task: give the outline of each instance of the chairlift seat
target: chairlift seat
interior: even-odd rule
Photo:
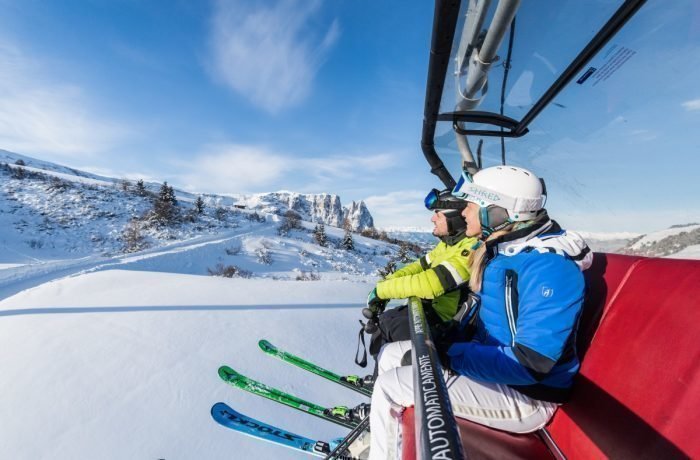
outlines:
[[[571,400],[559,409],[545,431],[521,435],[502,432],[457,418],[462,441],[467,458],[529,459],[562,458],[577,459],[600,458],[700,458],[700,438],[695,433],[700,421],[700,380],[698,376],[700,357],[700,261],[652,258],[596,253],[593,266],[586,272],[588,291],[578,337],[579,354],[583,357],[580,373],[576,378]],[[404,460],[415,459],[413,408],[405,410],[402,420]]]

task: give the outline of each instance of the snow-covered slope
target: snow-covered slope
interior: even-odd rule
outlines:
[[[0,359],[4,365],[0,378],[0,459],[95,459],[271,459],[307,457],[239,435],[218,425],[210,417],[209,408],[221,400],[244,413],[310,437],[325,439],[343,435],[347,430],[225,385],[217,375],[218,366],[226,364],[249,376],[323,405],[362,403],[362,396],[266,356],[256,347],[262,337],[342,373],[363,372],[353,364],[361,302],[372,285],[339,281],[294,282],[265,279],[229,279],[147,271],[106,270],[51,282],[0,301]],[[162,261],[161,271],[166,271],[172,260]]]
[[[292,231],[280,232],[284,218],[277,214],[280,209],[265,209],[271,213],[262,212],[263,204],[271,204],[259,195],[258,210],[236,208],[235,198],[212,195],[203,195],[204,210],[196,213],[194,196],[178,191],[175,217],[169,222],[162,222],[153,216],[160,184],[145,184],[142,190],[134,183],[84,174],[76,175],[70,169],[3,151],[0,166],[0,253],[0,267],[18,269],[0,274],[0,294],[3,288],[3,279],[50,270],[51,261],[82,258],[91,260],[78,264],[82,268],[120,257],[126,252],[142,251],[200,239],[222,239],[227,243],[190,256],[186,269],[170,267],[170,270],[194,274],[204,274],[233,266],[241,270],[240,274],[251,272],[252,276],[289,279],[323,276],[339,278],[373,274],[399,252],[397,245],[353,235],[354,249],[348,250],[342,246],[345,230],[328,226],[325,230],[329,244],[322,246],[315,243],[312,232],[315,225],[303,221]],[[298,196],[296,203],[308,203],[319,197],[321,202],[332,195]],[[318,216],[312,206],[303,217],[319,220],[329,219],[329,215]],[[333,202],[340,203],[338,196],[334,196]]]
[[[643,235],[639,238],[635,239],[622,249],[622,253],[656,257],[689,258],[700,258],[696,256],[700,251],[700,224],[686,224],[673,226],[667,229]]]

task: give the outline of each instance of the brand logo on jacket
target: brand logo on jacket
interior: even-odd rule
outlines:
[[[543,286],[541,292],[542,296],[546,298],[548,298],[552,297],[554,293],[554,289],[549,287]]]

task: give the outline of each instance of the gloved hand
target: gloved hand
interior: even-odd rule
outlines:
[[[367,300],[367,307],[363,309],[363,316],[370,320],[374,319],[385,310],[387,304],[389,300],[381,299],[377,296],[376,286],[369,294]]]

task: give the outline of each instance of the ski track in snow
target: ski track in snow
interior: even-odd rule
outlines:
[[[254,233],[251,231],[233,231],[223,238],[221,234],[196,237],[188,240],[146,250],[133,254],[116,256],[108,258],[97,255],[88,256],[77,259],[56,260],[34,264],[11,266],[0,271],[0,299],[9,297],[17,293],[51,281],[56,281],[67,277],[76,276],[97,271],[119,268],[149,259],[185,252],[209,245],[224,243]]]

